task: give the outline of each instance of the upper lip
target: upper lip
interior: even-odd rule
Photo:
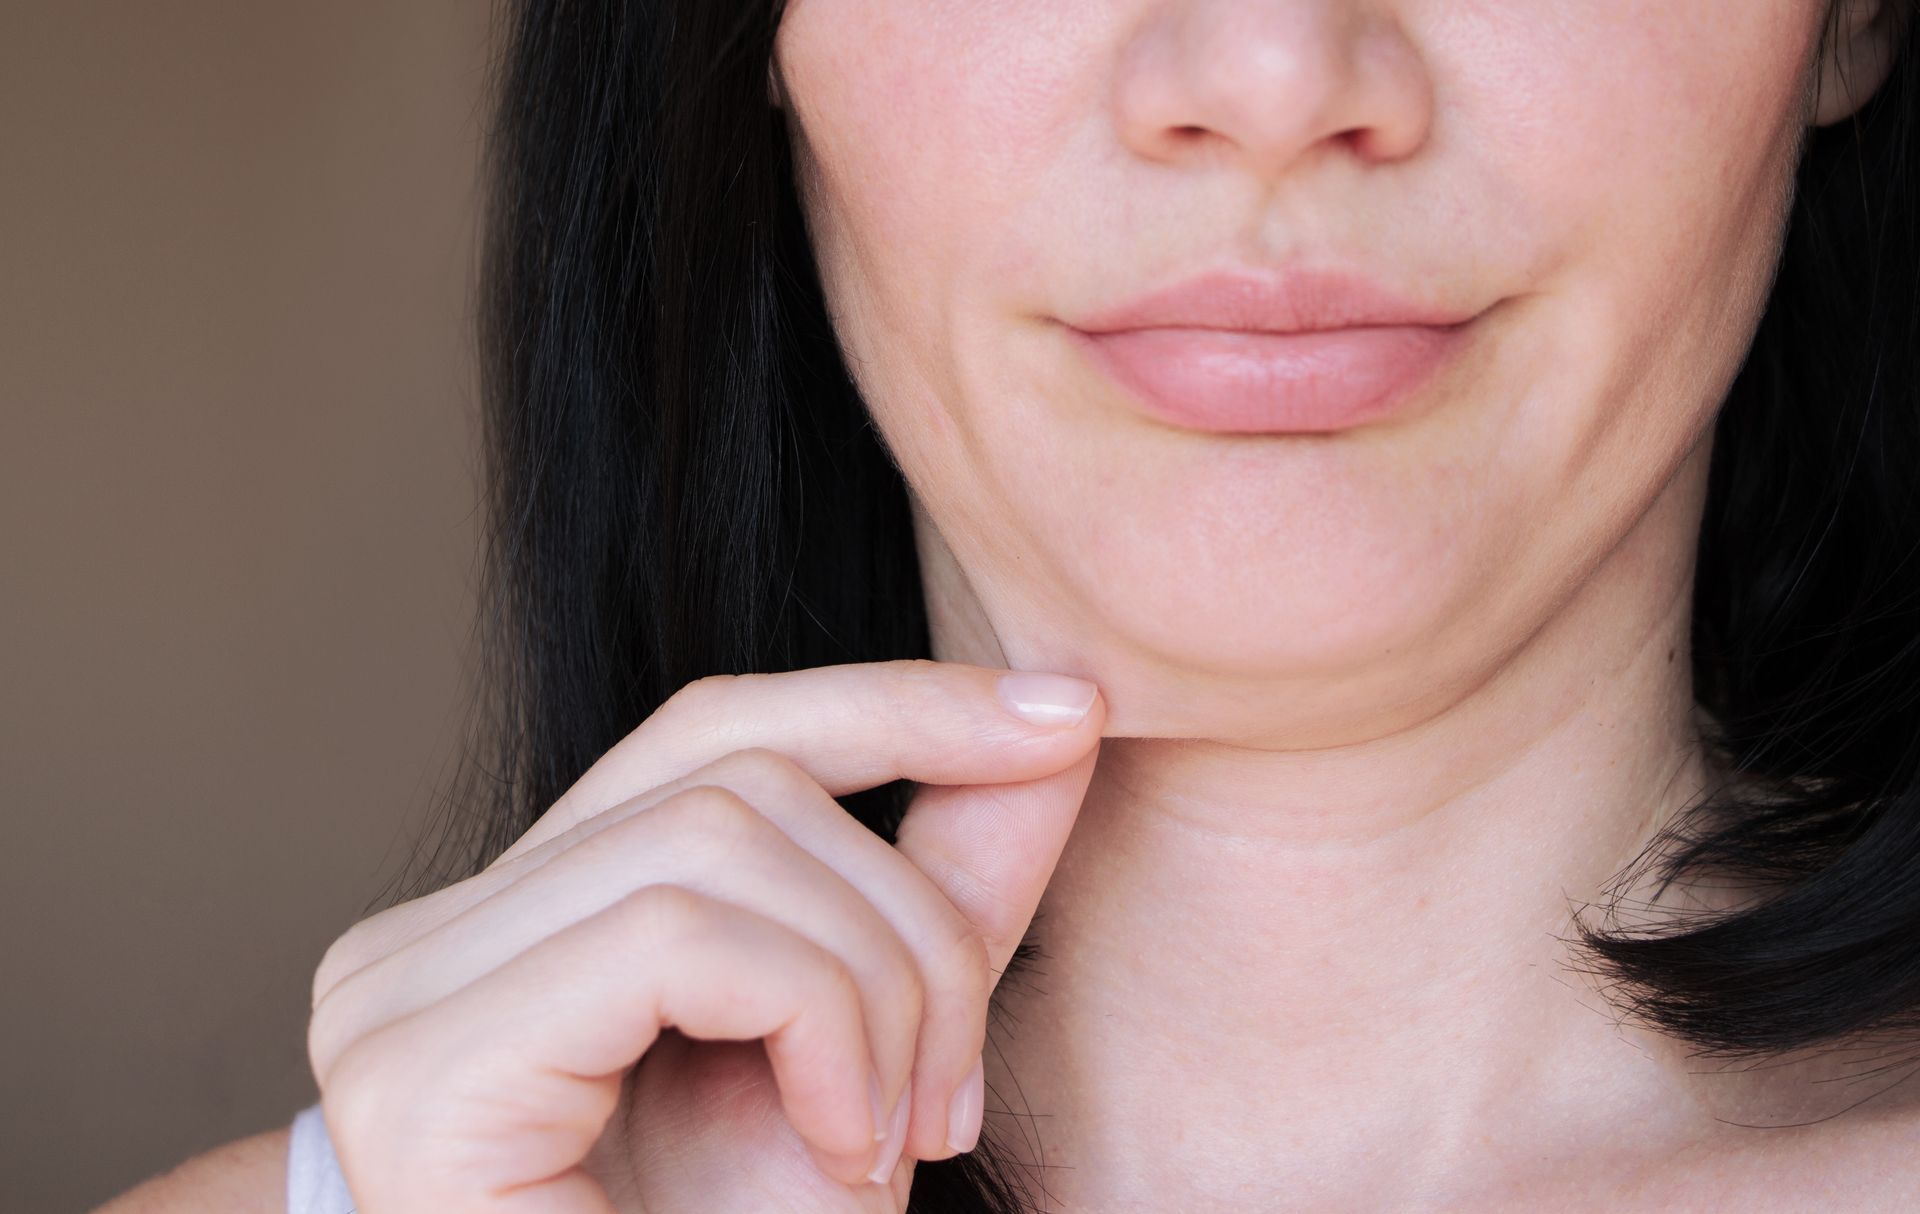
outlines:
[[[1334,269],[1302,269],[1273,272],[1228,269],[1201,274],[1071,322],[1074,328],[1090,333],[1150,328],[1196,328],[1279,333],[1304,332],[1362,326],[1450,326],[1471,318],[1471,313],[1425,303],[1358,273]]]

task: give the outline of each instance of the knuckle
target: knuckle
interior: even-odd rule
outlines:
[[[711,701],[724,695],[736,676],[728,674],[717,673],[696,678],[683,685],[668,698],[665,704],[683,706]]]
[[[346,1044],[340,1040],[338,1000],[324,999],[312,1011],[306,1034],[306,1048],[310,1066],[317,1079],[323,1083],[329,1080],[346,1051]]]
[[[349,976],[365,966],[370,957],[366,947],[370,920],[363,920],[349,928],[326,948],[314,974],[310,995],[310,1010],[317,1009],[329,994]]]
[[[650,744],[664,743],[671,745],[693,742],[703,748],[725,749],[724,744],[735,727],[739,706],[750,687],[772,676],[761,674],[711,674],[689,682],[670,695],[635,733],[646,737]]]
[[[807,949],[816,960],[825,994],[842,1008],[858,1009],[862,1007],[864,990],[860,977],[846,959],[831,950],[822,948],[809,941],[805,941]]]
[[[898,1019],[903,1024],[918,1025],[926,1005],[926,984],[916,960],[902,943],[886,949],[887,956],[872,978],[871,994],[885,1016]]]
[[[710,718],[739,696],[741,687],[759,675],[716,673],[703,676],[684,684],[667,698],[653,716],[699,721]]]
[[[725,694],[725,676],[714,675],[700,678],[683,685],[668,696],[628,737],[634,739],[648,737],[663,729],[676,731],[685,727],[687,722],[700,720],[710,717]]]
[[[386,1025],[353,1037],[345,1036],[345,1025],[351,1018],[333,1004],[323,1004],[309,1025],[309,1051],[317,1084],[333,1107],[379,1106],[383,1081],[389,1077],[392,1070],[385,1045],[392,1036],[392,1025]]]
[[[710,765],[706,773],[735,790],[745,790],[750,800],[787,802],[819,790],[819,786],[796,761],[768,747],[756,746],[730,752]]]
[[[636,819],[654,815],[654,825],[673,835],[675,848],[694,851],[714,861],[724,861],[763,837],[761,815],[744,799],[730,789],[716,785],[702,784],[676,792],[648,810],[636,815]]]
[[[953,915],[932,951],[930,970],[938,989],[984,1002],[992,987],[991,963],[985,940],[957,915]]]
[[[405,903],[392,906],[353,924],[328,946],[315,970],[309,1008],[317,1006],[331,993],[366,968],[428,932],[461,906],[460,897],[473,891],[465,881]]]
[[[711,909],[704,898],[691,889],[676,884],[663,882],[643,886],[625,895],[614,904],[612,912],[620,918],[626,931],[654,946],[682,940],[700,930],[710,919]]]

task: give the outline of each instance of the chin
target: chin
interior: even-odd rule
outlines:
[[[1313,593],[1308,583],[1292,582],[1286,591],[1252,595],[1191,579],[1167,578],[1092,610],[1052,615],[1055,620],[1077,621],[1067,626],[995,626],[1010,666],[1057,670],[1087,677],[1101,685],[1108,704],[1108,735],[1215,739],[1255,744],[1310,746],[1355,740],[1356,732],[1383,731],[1382,722],[1414,717],[1448,679],[1439,667],[1451,614],[1442,609],[1452,588],[1402,580],[1371,588]]]

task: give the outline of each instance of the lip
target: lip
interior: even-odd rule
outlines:
[[[1380,419],[1399,408],[1464,345],[1473,315],[1416,300],[1353,273],[1302,270],[1281,274],[1222,272],[1203,275],[1067,324],[1073,339],[1088,359],[1158,419],[1182,428],[1225,433],[1333,432]]]

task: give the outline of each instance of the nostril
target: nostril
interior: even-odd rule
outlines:
[[[1213,129],[1204,125],[1181,125],[1169,129],[1168,134],[1171,146],[1183,148],[1198,144],[1205,144],[1213,140],[1218,135]]]

